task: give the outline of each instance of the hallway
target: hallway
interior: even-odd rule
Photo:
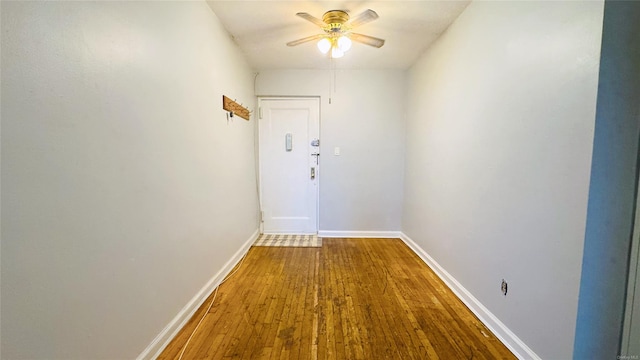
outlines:
[[[212,308],[187,347],[183,359],[259,358],[316,359],[513,359],[513,355],[455,296],[423,262],[399,239],[325,239],[322,248],[253,247],[232,277],[221,285]],[[158,359],[178,359],[183,346],[211,302],[210,297]]]

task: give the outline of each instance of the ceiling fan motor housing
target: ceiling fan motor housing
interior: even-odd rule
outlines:
[[[323,22],[327,24],[326,30],[332,32],[341,32],[343,24],[349,20],[349,16],[347,12],[340,10],[331,10],[326,12],[325,12],[322,18]]]

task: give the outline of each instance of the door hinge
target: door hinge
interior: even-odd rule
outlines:
[[[259,119],[262,119],[263,117],[262,107],[260,107],[258,108],[259,112]]]
[[[263,222],[264,222],[264,211],[260,211],[260,221]]]

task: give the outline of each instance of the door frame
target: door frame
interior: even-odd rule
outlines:
[[[623,356],[640,355],[640,354],[630,354],[631,338],[633,326],[637,324],[640,320],[640,314],[634,312],[638,307],[638,302],[640,302],[640,290],[637,286],[640,276],[640,194],[636,191],[635,217],[629,261],[628,279],[625,306],[625,310],[623,315],[623,328],[620,355]],[[640,180],[639,178],[637,188],[640,189]]]
[[[258,154],[257,159],[258,162],[257,171],[259,206],[260,210],[259,215],[259,231],[262,235],[264,232],[264,221],[262,176],[263,174],[263,155],[262,148],[263,144],[260,141],[260,130],[262,115],[262,100],[316,100],[318,103],[318,130],[319,138],[322,138],[321,129],[322,114],[321,107],[321,96],[257,96],[258,110],[258,118],[255,135],[257,144],[258,144],[257,149]],[[321,173],[320,156],[318,156],[318,163],[316,169],[316,184],[317,184],[315,193],[316,201],[316,235],[319,230],[320,206],[320,200],[319,196],[321,183],[320,178]],[[320,142],[320,150],[322,142]]]

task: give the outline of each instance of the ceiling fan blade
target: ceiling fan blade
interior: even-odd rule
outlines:
[[[384,45],[385,41],[386,40],[366,35],[355,33],[350,33],[349,37],[354,41],[378,48],[382,47]]]
[[[366,10],[360,14],[352,18],[347,23],[350,27],[354,28],[362,25],[377,19],[379,18],[378,14],[374,11],[370,9]]]
[[[300,12],[296,14],[296,15],[315,24],[320,27],[325,27],[327,24],[322,21],[322,20],[315,17],[307,13],[303,12]]]
[[[285,45],[290,46],[296,46],[300,44],[315,40],[318,40],[326,36],[323,34],[316,34],[318,35],[314,35],[303,38],[289,42]]]

